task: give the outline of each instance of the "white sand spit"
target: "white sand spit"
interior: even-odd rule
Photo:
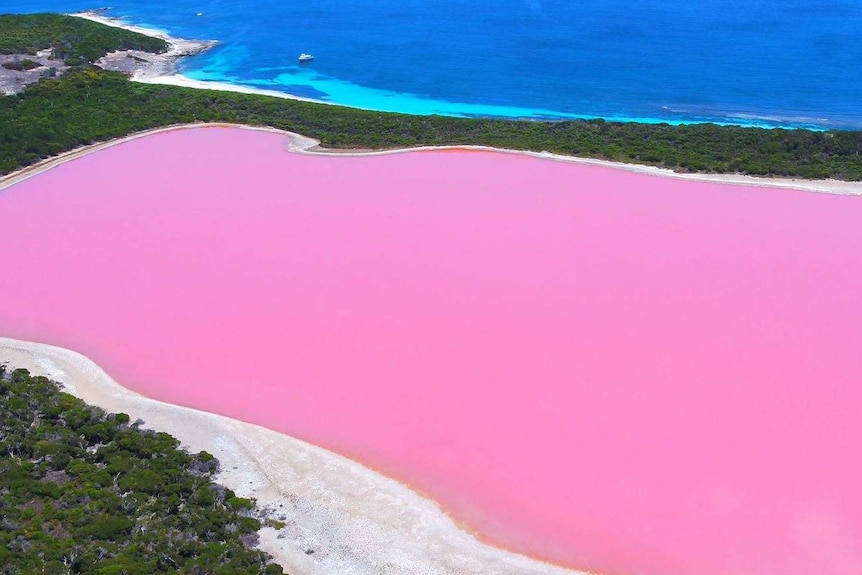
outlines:
[[[291,575],[573,575],[577,572],[550,565],[482,543],[461,529],[434,503],[401,484],[344,457],[274,431],[221,416],[159,402],[123,388],[93,362],[72,350],[0,337],[0,362],[60,381],[68,392],[107,411],[128,413],[132,419],[143,418],[146,427],[173,434],[191,451],[205,450],[216,456],[222,465],[217,480],[243,497],[253,497],[275,517],[286,523],[285,529],[262,528],[260,548],[270,553]]]

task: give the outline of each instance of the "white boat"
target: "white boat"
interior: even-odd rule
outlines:
[[[298,59],[300,63],[301,62],[307,62],[313,60],[314,56],[310,54],[302,53],[301,53]]]

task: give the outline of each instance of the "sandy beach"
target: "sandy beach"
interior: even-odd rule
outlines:
[[[224,417],[151,400],[122,387],[95,363],[72,350],[0,337],[0,362],[60,381],[67,392],[108,411],[128,413],[132,419],[143,419],[147,428],[168,432],[181,440],[183,446],[193,451],[207,450],[220,460],[219,481],[244,497],[252,497],[275,518],[287,523],[283,530],[262,528],[260,547],[271,554],[292,575],[354,574],[456,575],[487,574],[538,575],[574,575],[578,572],[549,565],[481,543],[471,535],[459,529],[435,504],[407,488],[344,457],[268,429]]]
[[[189,40],[171,36],[162,31],[127,24],[118,19],[103,16],[100,12],[82,12],[69,15],[164,40],[169,46],[168,50],[161,54],[133,50],[112,52],[98,60],[95,64],[107,70],[123,72],[129,74],[132,80],[145,82],[164,77],[171,77],[177,74],[177,64],[181,59],[198,54],[211,48],[218,43],[214,40]]]
[[[217,40],[190,40],[173,37],[163,31],[128,24],[119,19],[105,16],[98,12],[80,12],[69,15],[116,27],[162,39],[170,45],[169,50],[163,54],[156,54],[134,51],[121,51],[110,53],[98,61],[97,65],[109,70],[128,73],[133,81],[144,83],[178,86],[250,94],[266,95],[286,99],[336,105],[329,102],[296,96],[273,90],[255,89],[225,83],[195,80],[177,72],[178,60],[198,54],[211,48],[217,44]]]

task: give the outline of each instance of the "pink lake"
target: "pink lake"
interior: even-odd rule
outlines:
[[[123,384],[149,396],[255,422],[350,456],[427,494],[491,542],[565,565],[615,575],[857,575],[862,572],[862,198],[689,182],[497,153],[420,152],[360,158],[303,156],[286,152],[283,135],[214,127],[144,137],[76,160],[0,192],[0,335],[67,346],[92,358]]]

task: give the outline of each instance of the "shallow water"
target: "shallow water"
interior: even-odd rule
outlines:
[[[220,47],[187,63],[184,70],[190,77],[274,90],[365,108],[409,113],[543,118],[600,117],[624,120],[681,122],[714,121],[747,125],[841,127],[862,129],[862,0],[820,0],[731,2],[712,0],[691,3],[638,0],[583,0],[576,2],[545,0],[449,0],[386,2],[378,0],[345,1],[221,0],[116,0],[107,14],[127,18],[130,23],[151,25],[185,37],[220,40]],[[15,0],[1,10],[69,12],[97,7],[87,0]],[[296,58],[303,51],[317,56],[311,65],[300,66]]]
[[[862,503],[857,495],[862,469],[858,459],[862,326],[862,204],[858,198],[688,182],[496,153],[416,153],[360,158],[312,157],[286,153],[283,136],[211,127],[146,137],[82,158],[0,192],[0,235],[4,273],[0,278],[0,332],[5,336],[57,344],[89,355],[124,385],[156,398],[256,422],[354,457],[427,493],[487,538],[510,548],[575,567],[629,575],[850,574],[862,571]]]

